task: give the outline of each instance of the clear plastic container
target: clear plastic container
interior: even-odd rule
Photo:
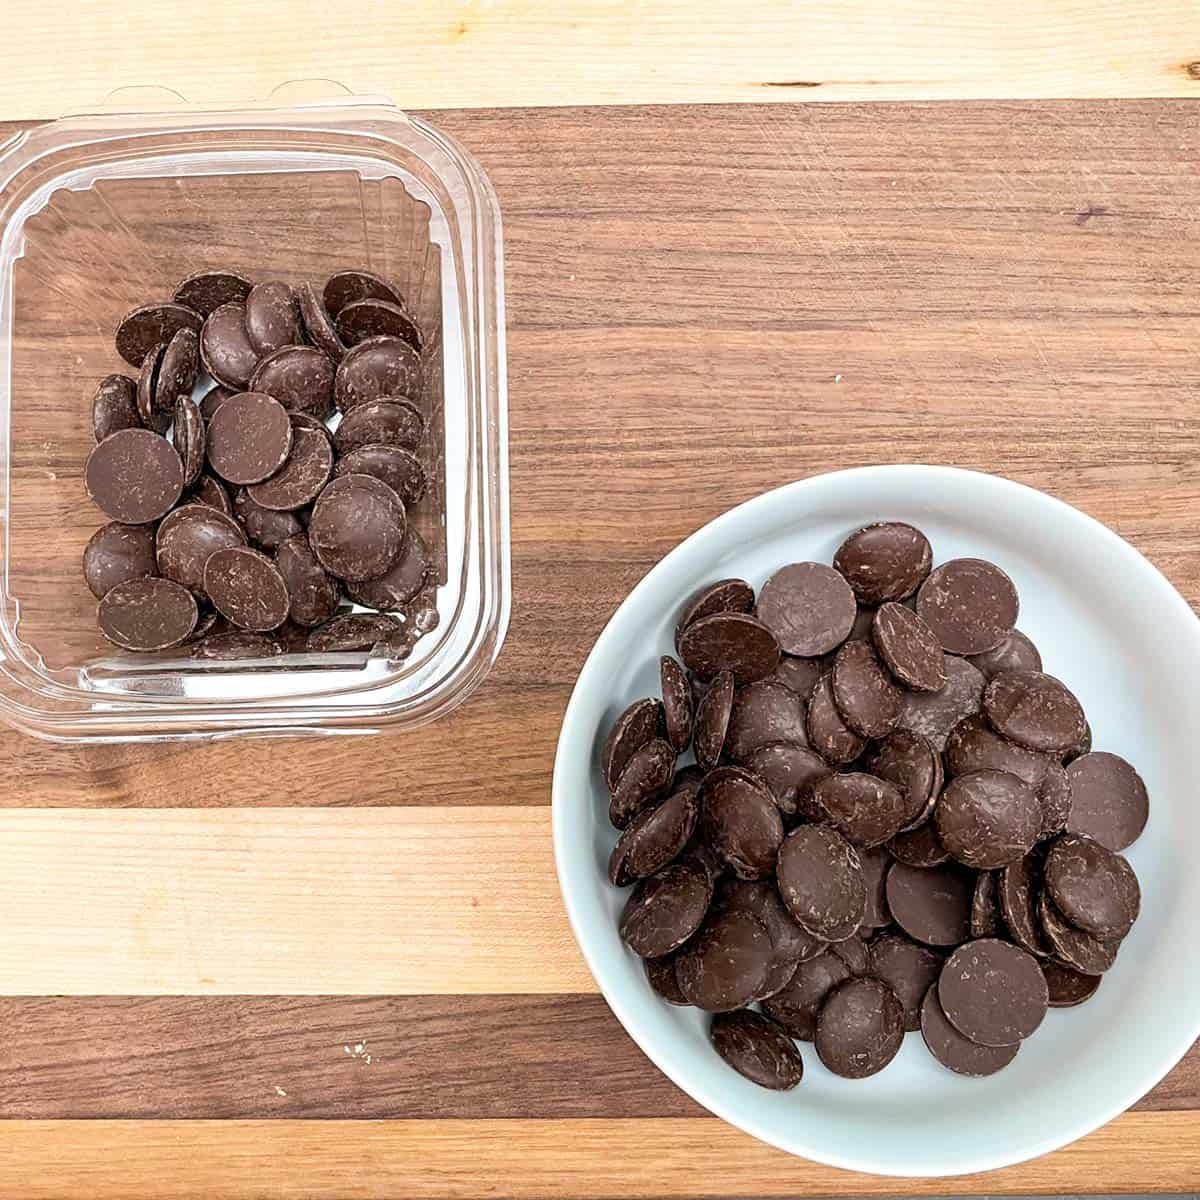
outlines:
[[[362,733],[431,721],[461,702],[490,670],[506,633],[510,601],[504,312],[500,215],[494,194],[480,166],[448,137],[381,100],[340,98],[337,102],[225,112],[173,111],[74,117],[22,132],[0,148],[0,482],[4,488],[0,583],[0,718],[26,732],[53,740],[151,740],[255,734]],[[431,490],[414,518],[436,552],[440,623],[403,663],[356,654],[290,655],[253,664],[195,662],[181,652],[156,656],[119,653],[98,634],[94,599],[81,578],[81,554],[89,536],[106,520],[86,496],[81,472],[93,442],[89,402],[101,376],[130,369],[116,357],[112,335],[122,314],[140,303],[169,298],[178,280],[210,265],[293,283],[363,266],[398,282],[426,328]]]

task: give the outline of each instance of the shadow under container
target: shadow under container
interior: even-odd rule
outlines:
[[[362,101],[299,108],[77,117],[35,127],[0,146],[0,574],[0,718],[24,732],[59,741],[123,741],[312,733],[364,733],[428,723],[463,701],[491,669],[506,632],[510,602],[505,355],[501,229],[497,200],[482,169],[453,140],[386,103]],[[112,347],[119,318],[136,305],[169,298],[180,278],[208,267],[229,267],[253,278],[322,284],[334,271],[362,266],[398,283],[426,332],[424,412],[429,426],[424,454],[430,491],[411,516],[434,552],[439,624],[403,663],[356,654],[292,654],[252,663],[192,661],[183,650],[141,656],[117,651],[97,631],[95,602],[82,577],[81,556],[89,536],[108,520],[87,497],[82,470],[92,446],[91,395],[104,374],[129,370]]]

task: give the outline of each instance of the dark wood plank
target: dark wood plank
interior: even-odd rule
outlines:
[[[471,996],[399,997],[155,997],[11,998],[0,1002],[0,1119],[125,1118],[243,1119],[278,1118],[512,1119],[696,1117],[705,1113],[643,1057],[598,996]],[[1200,1049],[1198,1045],[1137,1108],[1148,1110],[1188,1110],[1200,1107]]]
[[[1200,249],[1193,230],[1200,148],[1194,107],[1185,102],[1075,102],[456,112],[433,117],[482,159],[500,195],[506,227],[514,599],[510,637],[493,675],[466,708],[415,736],[392,739],[59,749],[0,734],[3,805],[546,804],[554,743],[570,687],[596,634],[637,579],[680,539],[733,504],[802,475],[863,463],[930,460],[996,471],[1050,490],[1108,523],[1153,559],[1193,603],[1200,599],[1193,526],[1200,503],[1196,289]]]

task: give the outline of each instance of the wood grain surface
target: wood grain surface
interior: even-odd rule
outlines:
[[[0,1119],[124,1118],[495,1119],[517,1120],[700,1117],[706,1112],[649,1064],[598,995],[560,995],[16,997],[0,1000]],[[1142,1112],[1200,1110],[1200,1045],[1134,1108]]]
[[[733,504],[790,479],[859,463],[928,460],[996,471],[1050,491],[1111,525],[1158,565],[1194,606],[1200,599],[1195,514],[1200,511],[1196,198],[1200,127],[1184,102],[757,107],[437,113],[435,120],[479,155],[497,188],[506,220],[514,590],[510,636],[492,677],[461,711],[419,733],[379,738],[66,749],[0,733],[0,994],[0,1118],[5,1118],[0,1194],[19,1196],[667,1196],[1191,1189],[1200,1174],[1200,1073],[1195,1050],[1141,1107],[1069,1149],[997,1174],[950,1181],[870,1180],[787,1158],[706,1117],[654,1071],[605,1012],[573,944],[555,894],[546,810],[557,725],[586,650],[628,590],[666,549]]]
[[[575,0],[407,0],[402,4],[368,0],[345,19],[333,19],[321,0],[258,0],[251,35],[239,0],[209,0],[201,10],[180,0],[39,3],[35,0],[7,0],[0,15],[0,111],[12,118],[37,118],[94,110],[115,89],[127,89],[115,99],[145,109],[179,101],[165,87],[200,105],[243,103],[324,91],[383,92],[407,107],[881,100],[940,98],[1183,96],[1200,94],[1200,21],[1192,0],[1018,0],[1004,5],[950,4],[943,0],[825,0],[800,5],[790,0],[637,0],[633,3]],[[324,80],[289,88],[288,80]]]
[[[568,1195],[620,1200],[852,1195],[1006,1194],[1080,1192],[1088,1189],[1129,1193],[1178,1190],[1195,1182],[1195,1144],[1199,1127],[1193,1114],[1128,1113],[1068,1148],[1015,1169],[947,1179],[897,1179],[846,1172],[791,1157],[712,1119],[486,1121],[18,1122],[4,1128],[5,1154],[0,1156],[0,1192],[35,1200],[83,1195],[92,1200],[210,1200],[218,1196],[249,1196],[285,1200],[473,1200],[483,1195],[526,1200],[559,1200]]]

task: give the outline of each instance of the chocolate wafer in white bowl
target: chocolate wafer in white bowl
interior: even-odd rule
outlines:
[[[1193,935],[1200,918],[1200,875],[1192,862],[1200,825],[1190,783],[1200,774],[1200,697],[1192,684],[1200,671],[1200,622],[1165,578],[1133,548],[1088,516],[1046,495],[998,477],[939,467],[897,466],[851,470],[807,479],[756,498],[710,523],[662,560],[632,592],[600,636],[580,675],[564,719],[554,774],[553,819],[557,868],[568,915],[587,962],[612,1009],[650,1059],[692,1097],[723,1119],[781,1149],[843,1168],[906,1176],[949,1175],[998,1168],[1047,1153],[1102,1125],[1154,1087],[1200,1034],[1200,949]],[[1134,763],[1149,798],[1149,819],[1135,843],[1120,851],[1141,881],[1140,915],[1095,994],[1076,1006],[1054,996],[1038,1028],[1003,1069],[979,1078],[949,1071],[930,1054],[919,1031],[907,1033],[895,1058],[868,1079],[846,1079],[829,1072],[812,1046],[799,1042],[804,1078],[787,1092],[756,1086],[712,1052],[709,1014],[665,1003],[648,982],[645,964],[622,942],[617,926],[628,895],[608,880],[608,861],[618,834],[607,822],[610,798],[600,767],[601,747],[613,721],[631,702],[660,695],[660,656],[675,653],[676,627],[687,603],[703,586],[725,579],[745,580],[757,590],[786,563],[830,561],[849,533],[879,520],[909,522],[932,542],[935,565],[962,558],[995,563],[1012,581],[1020,598],[1019,628],[1040,651],[1046,672],[1065,682],[1087,712],[1096,750]]]

